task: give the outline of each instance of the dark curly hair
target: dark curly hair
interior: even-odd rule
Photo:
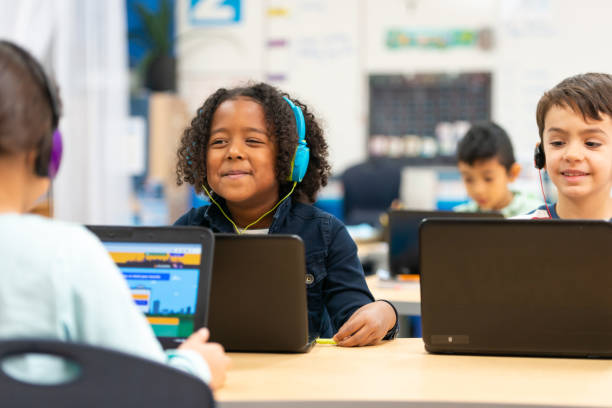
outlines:
[[[264,83],[259,83],[230,89],[221,88],[211,95],[198,110],[189,127],[185,129],[177,152],[178,160],[176,172],[178,185],[186,182],[194,186],[197,193],[203,193],[202,184],[208,188],[206,163],[207,149],[213,116],[218,107],[224,102],[242,97],[251,99],[262,106],[265,115],[266,125],[276,144],[277,152],[275,167],[276,178],[279,182],[279,195],[283,196],[289,192],[294,182],[287,181],[291,171],[291,165],[298,142],[296,120],[290,106],[283,98],[287,94],[272,86]],[[306,173],[301,183],[297,184],[294,193],[298,200],[314,202],[317,192],[327,184],[330,168],[327,160],[328,154],[328,147],[323,135],[323,131],[313,115],[304,104],[295,99],[290,98],[303,112],[306,128],[305,138],[310,150],[310,157]]]

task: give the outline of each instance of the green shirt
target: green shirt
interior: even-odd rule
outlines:
[[[505,218],[507,218],[526,213],[537,208],[544,204],[541,200],[530,194],[525,194],[517,191],[513,191],[513,199],[508,205],[499,211]],[[454,211],[461,212],[487,212],[487,211],[480,209],[478,205],[475,201],[472,200],[467,203],[459,205],[453,208]]]

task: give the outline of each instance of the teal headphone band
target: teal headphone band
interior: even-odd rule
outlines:
[[[298,143],[291,166],[291,173],[288,179],[289,181],[298,182],[302,181],[307,171],[309,160],[309,149],[305,139],[305,131],[306,129],[305,122],[302,110],[297,106],[287,97],[283,96],[286,102],[290,105],[295,117],[298,136]]]

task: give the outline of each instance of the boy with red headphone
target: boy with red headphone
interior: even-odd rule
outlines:
[[[536,115],[540,139],[535,151],[535,168],[546,170],[558,193],[558,201],[553,205],[544,205],[528,214],[515,218],[588,219],[612,220],[612,76],[604,73],[586,73],[567,78],[543,95],[538,103]]]

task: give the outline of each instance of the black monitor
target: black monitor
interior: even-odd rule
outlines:
[[[448,211],[411,210],[391,210],[389,214],[389,269],[391,276],[396,276],[402,274],[419,274],[419,226],[424,219],[433,218],[503,218],[502,214],[493,212],[479,213],[454,212]]]

